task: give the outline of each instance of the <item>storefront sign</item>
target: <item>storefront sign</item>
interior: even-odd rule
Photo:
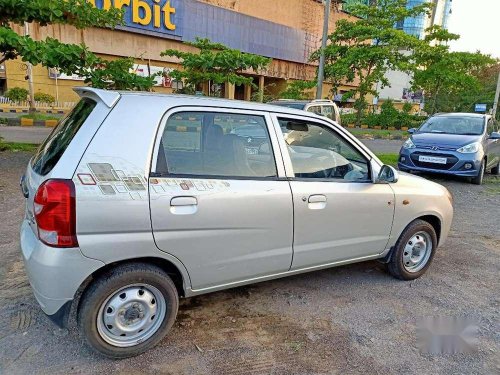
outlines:
[[[124,10],[124,24],[125,28],[129,28],[136,29],[137,32],[146,31],[172,36],[182,36],[181,21],[183,10],[183,0],[87,0],[93,5],[101,9],[109,9],[112,7]]]

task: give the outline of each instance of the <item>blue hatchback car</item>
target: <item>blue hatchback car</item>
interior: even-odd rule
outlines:
[[[400,170],[410,172],[416,171],[447,174],[469,177],[474,184],[481,184],[485,173],[488,169],[493,174],[498,175],[500,162],[500,135],[491,116],[482,114],[460,113],[448,113],[433,115],[417,129],[409,129],[411,136],[403,145],[400,151],[398,166]]]

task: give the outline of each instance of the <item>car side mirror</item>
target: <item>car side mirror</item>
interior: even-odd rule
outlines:
[[[375,182],[376,183],[380,184],[395,183],[398,181],[399,177],[399,173],[394,167],[386,165],[383,165]]]
[[[408,129],[408,131],[409,134],[414,134],[415,133],[417,129],[415,128],[412,128]]]
[[[488,138],[488,139],[492,140],[496,140],[500,139],[500,132],[492,132]]]

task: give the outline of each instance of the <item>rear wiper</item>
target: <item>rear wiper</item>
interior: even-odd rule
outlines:
[[[457,133],[457,135],[479,135],[481,134],[473,133]]]

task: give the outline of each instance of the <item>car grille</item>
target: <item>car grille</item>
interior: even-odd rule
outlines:
[[[414,165],[418,167],[434,169],[439,170],[449,170],[457,163],[459,159],[453,155],[437,153],[415,152],[411,154],[411,159]],[[446,164],[431,163],[423,162],[418,161],[421,155],[433,157],[440,157],[448,159]]]
[[[436,151],[456,151],[456,147],[445,146],[441,146],[423,145],[417,145],[418,148],[422,149],[426,149]]]

